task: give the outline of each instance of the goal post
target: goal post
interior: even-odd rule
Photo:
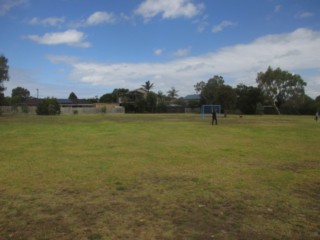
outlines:
[[[208,113],[211,117],[211,115],[213,108],[214,108],[217,114],[221,114],[221,105],[202,105],[201,108],[201,117],[204,118],[205,118],[205,117]]]

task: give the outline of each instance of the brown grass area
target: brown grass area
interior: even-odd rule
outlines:
[[[132,182],[128,183],[116,181],[98,189],[90,190],[80,189],[76,186],[62,185],[58,188],[49,197],[40,192],[35,192],[29,195],[16,195],[10,194],[4,190],[1,191],[1,209],[2,221],[0,225],[1,239],[162,239],[294,239],[317,239],[318,234],[315,230],[319,225],[315,224],[306,229],[305,222],[317,222],[314,211],[320,211],[317,202],[319,198],[319,182],[314,182],[300,188],[293,193],[301,198],[302,206],[310,210],[301,212],[287,205],[286,201],[265,203],[256,195],[244,192],[232,195],[225,192],[221,189],[212,187],[210,183],[194,177],[160,174],[144,174]],[[276,224],[277,222],[293,224],[297,227],[290,232],[282,232],[282,228]],[[293,218],[287,219],[288,215],[297,215]],[[196,188],[203,188],[198,191],[193,190]],[[261,207],[262,202],[267,205]]]
[[[254,239],[320,239],[320,192],[318,135],[320,130],[313,120],[311,125],[308,118],[285,116],[262,117],[250,116],[239,117],[231,116],[226,119],[221,119],[218,126],[211,126],[209,121],[203,120],[197,115],[133,115],[40,117],[36,116],[0,118],[0,135],[4,140],[1,146],[0,169],[0,240],[67,240],[71,239],[88,240],[157,239],[161,240]]]

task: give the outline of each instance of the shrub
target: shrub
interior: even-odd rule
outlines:
[[[60,114],[60,106],[57,100],[58,99],[52,98],[47,98],[40,101],[37,107],[36,112],[39,115],[55,115]]]

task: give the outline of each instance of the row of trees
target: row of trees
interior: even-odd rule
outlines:
[[[201,104],[220,104],[224,110],[224,112],[231,111],[236,111],[240,113],[247,114],[262,113],[264,106],[269,106],[275,113],[298,114],[313,114],[320,109],[320,95],[315,100],[305,94],[304,88],[306,84],[303,80],[300,75],[290,73],[279,68],[275,69],[269,67],[266,72],[259,72],[256,79],[257,87],[243,85],[242,83],[235,88],[225,84],[222,76],[215,76],[207,81],[206,83],[202,81],[194,85],[195,89],[201,96]]]
[[[123,102],[127,111],[144,112],[166,112],[168,108],[172,106],[191,107],[199,107],[203,104],[217,104],[221,105],[224,112],[236,112],[242,114],[249,114],[262,113],[265,105],[273,109],[275,113],[298,114],[313,114],[320,109],[320,95],[315,100],[305,94],[305,90],[306,82],[302,79],[300,75],[290,73],[279,68],[274,69],[270,67],[264,72],[258,73],[256,79],[257,87],[240,84],[234,88],[226,84],[222,76],[215,75],[206,82],[202,81],[195,84],[194,86],[196,93],[200,95],[200,100],[186,101],[182,98],[178,98],[178,91],[173,87],[165,94],[160,91],[157,93],[153,92],[154,84],[149,81],[145,82],[142,87],[146,92],[145,96],[136,99],[134,103]],[[5,89],[4,82],[9,80],[9,70],[8,61],[4,56],[0,56],[0,105],[5,105],[18,106],[30,98],[30,93],[27,89],[20,87],[13,89],[11,97],[5,98],[3,92]],[[129,93],[128,89],[121,88],[114,89],[112,93],[106,93],[98,99],[87,99],[92,102],[100,102],[107,103],[118,102],[120,98],[125,96]],[[77,97],[73,92],[69,94],[69,99],[76,101]],[[51,108],[55,104],[51,103]],[[58,112],[58,110],[53,111]]]
[[[215,75],[206,82],[202,81],[195,84],[194,87],[196,92],[200,97],[200,101],[184,101],[183,98],[178,98],[178,91],[174,88],[168,91],[166,96],[161,92],[155,93],[150,90],[155,86],[148,80],[142,87],[147,91],[147,97],[136,100],[135,104],[125,104],[126,109],[139,112],[166,112],[168,106],[175,104],[184,107],[199,107],[204,104],[220,104],[224,113],[230,112],[242,114],[263,114],[266,108],[270,113],[299,114],[313,114],[320,109],[320,95],[315,100],[305,94],[305,90],[306,82],[302,79],[300,75],[290,73],[279,68],[274,69],[270,67],[264,72],[258,72],[256,80],[257,86],[247,86],[243,84],[239,84],[234,88],[226,84],[222,76]],[[119,97],[128,93],[129,89],[115,89],[112,93],[103,95],[100,99],[100,102],[115,102]]]

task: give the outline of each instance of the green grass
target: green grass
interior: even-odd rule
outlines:
[[[203,120],[197,115],[142,115],[120,115],[32,116],[0,116],[0,239],[86,239],[90,240],[113,239],[320,239],[320,172],[319,147],[320,123],[316,123],[311,117],[289,116],[252,116],[220,118],[218,126],[210,126],[210,118]]]

